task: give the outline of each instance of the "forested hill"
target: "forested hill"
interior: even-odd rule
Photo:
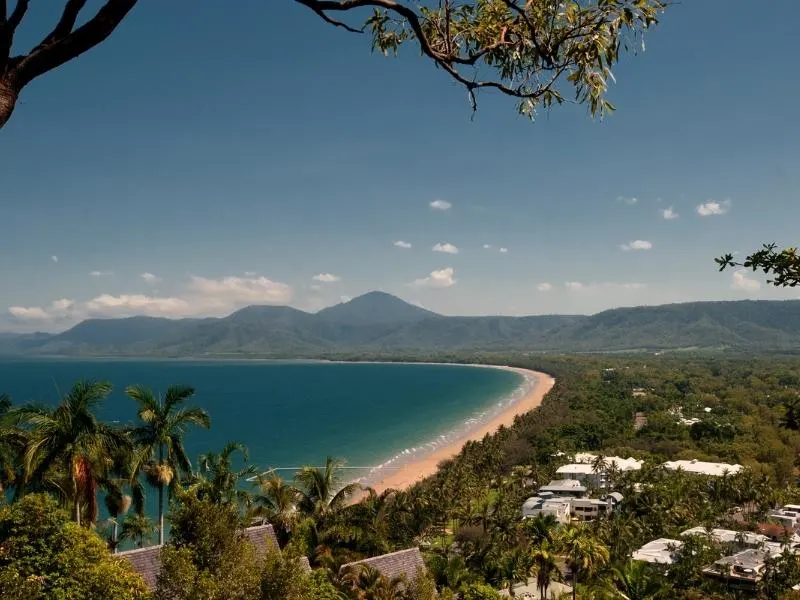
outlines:
[[[294,357],[309,357],[358,352],[372,353],[483,350],[559,351],[563,352],[694,349],[731,349],[743,351],[800,350],[800,301],[761,301],[705,302],[613,309],[590,316],[558,315],[519,317],[454,317],[439,315],[380,292],[373,292],[313,314],[287,307],[250,306],[223,318],[173,320],[145,317],[87,320],[58,335],[0,336],[0,352],[7,354],[106,354],[180,356],[228,355]]]

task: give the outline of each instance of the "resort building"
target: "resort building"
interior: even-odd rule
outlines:
[[[654,564],[659,564],[670,565],[677,561],[677,552],[682,548],[683,544],[681,541],[667,538],[659,538],[646,544],[632,554],[632,560],[646,562]]]
[[[163,545],[156,545],[143,548],[120,552],[116,555],[128,561],[136,572],[141,575],[149,590],[155,590],[159,573],[161,569],[161,560],[160,555]],[[258,553],[263,556],[269,549],[278,550],[279,545],[272,525],[267,524],[244,529],[244,537],[254,545]],[[307,558],[302,567],[304,568],[308,565]]]
[[[578,453],[573,457],[574,462],[558,468],[556,472],[562,479],[569,479],[576,480],[586,485],[601,489],[608,486],[607,477],[607,470],[622,472],[640,470],[644,462],[631,458],[623,458],[612,456],[603,458],[603,466],[598,465],[598,456],[590,453]]]
[[[670,461],[663,463],[666,469],[675,471],[680,470],[691,473],[720,477],[726,475],[734,475],[743,470],[742,465],[736,464],[717,463],[694,460],[678,460],[676,461]]]
[[[419,549],[416,547],[345,564],[340,567],[340,573],[361,566],[367,566],[375,569],[383,576],[390,580],[401,578],[409,583],[413,583],[419,575],[427,573],[424,561]]]
[[[572,510],[571,498],[555,498],[545,495],[540,495],[526,500],[522,507],[522,518],[532,518],[541,515],[550,515],[554,517],[558,523],[565,524],[570,522],[572,517]]]
[[[770,520],[775,522],[788,529],[796,530],[799,524],[800,526],[800,505],[795,505],[789,504],[770,512],[769,515]]]
[[[703,570],[704,575],[723,579],[733,584],[738,584],[743,587],[748,588],[755,587],[762,578],[766,567],[766,562],[772,555],[769,550],[750,549],[722,558]]]
[[[536,497],[529,498],[522,504],[522,518],[531,518],[541,515],[551,515],[560,523],[564,524],[574,521],[592,521],[615,510],[624,498],[620,493],[613,493],[606,495],[599,499],[586,497],[586,488],[574,480],[551,481],[549,485],[541,487]]]
[[[588,492],[588,488],[582,485],[580,481],[572,479],[564,479],[560,480],[553,480],[547,485],[540,487],[539,492],[540,497],[544,493],[548,493],[553,496],[564,497],[585,497]]]

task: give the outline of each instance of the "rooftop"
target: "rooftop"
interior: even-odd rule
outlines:
[[[144,548],[120,552],[116,556],[127,560],[136,572],[140,573],[149,590],[155,590],[158,576],[161,569],[160,553],[162,545],[155,545]],[[280,548],[272,525],[267,524],[246,528],[243,533],[245,538],[249,540],[260,554],[265,553],[268,546],[274,549]]]
[[[399,551],[362,560],[346,564],[341,566],[340,571],[360,565],[369,566],[375,569],[388,579],[394,579],[400,577],[404,578],[410,582],[416,579],[418,572],[425,571],[425,564],[418,547],[408,549]]]
[[[669,461],[664,463],[665,468],[671,470],[682,470],[688,472],[713,476],[733,475],[740,472],[743,468],[742,465],[736,464],[717,463],[694,460],[678,460],[676,461]]]
[[[633,458],[623,458],[615,456],[607,456],[603,457],[606,468],[614,468],[621,471],[640,470],[644,461],[637,460]],[[577,453],[573,458],[575,464],[582,465],[592,465],[598,460],[598,455],[590,453]]]
[[[675,553],[682,547],[683,543],[677,540],[665,538],[660,538],[649,542],[633,553],[632,558],[634,560],[657,564],[673,564],[675,561]]]
[[[708,530],[704,527],[698,526],[682,532],[680,536],[697,535],[709,535],[711,539],[718,543],[739,543],[750,546],[758,546],[767,542],[768,538],[764,535],[751,532],[722,529],[716,528]]]

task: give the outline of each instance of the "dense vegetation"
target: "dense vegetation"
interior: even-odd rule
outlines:
[[[0,580],[24,598],[117,597],[114,586],[131,578],[130,571],[104,550],[98,558],[98,501],[89,495],[100,490],[111,514],[108,547],[116,546],[115,522],[122,521],[122,537],[137,544],[149,541],[154,526],[128,501],[152,490],[170,495],[171,538],[161,555],[165,566],[156,591],[157,598],[180,598],[426,600],[438,589],[439,598],[496,599],[498,590],[529,579],[543,592],[560,579],[574,584],[578,599],[636,598],[723,599],[748,595],[700,573],[726,549],[703,537],[688,539],[670,568],[629,561],[632,551],[651,539],[676,536],[694,526],[752,530],[776,504],[800,500],[795,462],[800,451],[800,360],[778,358],[737,360],[643,355],[632,357],[532,357],[485,355],[450,357],[465,361],[511,364],[551,372],[558,381],[540,408],[482,441],[467,444],[457,458],[442,464],[437,475],[405,491],[368,492],[357,504],[346,501],[357,490],[340,482],[336,460],[323,469],[303,469],[290,483],[267,473],[250,486],[245,480],[258,470],[247,465],[243,449],[234,443],[201,457],[191,469],[179,457],[184,427],[207,424],[201,410],[184,407],[188,389],[173,387],[164,398],[150,398],[141,387],[128,390],[140,407],[140,423],[119,430],[97,421],[92,414],[108,389],[101,384],[78,384],[56,409],[2,403],[1,480],[10,503],[0,511]],[[520,507],[565,459],[559,453],[573,450],[645,458],[643,471],[624,474],[608,469],[607,476],[625,498],[617,514],[589,523],[560,526],[548,518],[520,519]],[[430,575],[415,582],[390,581],[369,569],[339,571],[343,563],[414,546],[423,548]],[[800,575],[796,556],[788,555],[772,560],[755,594],[763,598],[788,598]],[[681,457],[740,463],[748,468],[740,475],[713,478],[663,470],[658,463]],[[94,556],[105,574],[100,583],[88,566],[85,575],[66,580],[52,554],[64,545],[65,534],[80,531],[66,555]],[[241,528],[255,519],[272,522],[284,551],[259,558],[242,538]],[[47,511],[53,524],[39,529],[32,507],[46,507],[56,502],[69,512]],[[157,422],[173,423],[165,436],[144,435]],[[306,556],[315,570],[309,575],[300,568],[299,556]],[[644,413],[647,425],[634,429],[634,413]],[[691,426],[680,424],[678,417],[702,419]],[[127,597],[145,597],[135,585]],[[59,596],[64,585],[76,591]]]
[[[243,356],[318,357],[347,352],[450,352],[471,350],[588,351],[723,349],[742,351],[800,350],[800,301],[703,302],[607,310],[591,316],[557,315],[521,317],[447,317],[433,313],[384,293],[373,292],[313,314],[287,307],[250,306],[223,318],[169,320],[161,318],[89,319],[65,332],[51,336],[40,334],[0,339],[0,353],[45,354],[108,354],[179,356]]]

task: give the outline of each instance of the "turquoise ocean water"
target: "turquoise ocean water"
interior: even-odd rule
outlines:
[[[200,453],[219,449],[230,440],[242,441],[249,449],[251,462],[263,469],[323,464],[327,455],[345,459],[348,465],[367,469],[347,471],[354,478],[376,479],[381,473],[451,440],[457,439],[521,395],[530,381],[515,373],[494,369],[448,365],[240,361],[70,359],[0,360],[0,391],[11,395],[15,403],[32,400],[53,405],[76,379],[109,380],[116,388],[99,413],[104,420],[126,423],[135,419],[135,404],[122,393],[126,385],[141,384],[163,392],[169,384],[189,384],[198,391],[191,403],[207,409],[213,422],[210,430],[192,430],[185,441],[192,460]],[[290,479],[291,470],[281,473]]]

